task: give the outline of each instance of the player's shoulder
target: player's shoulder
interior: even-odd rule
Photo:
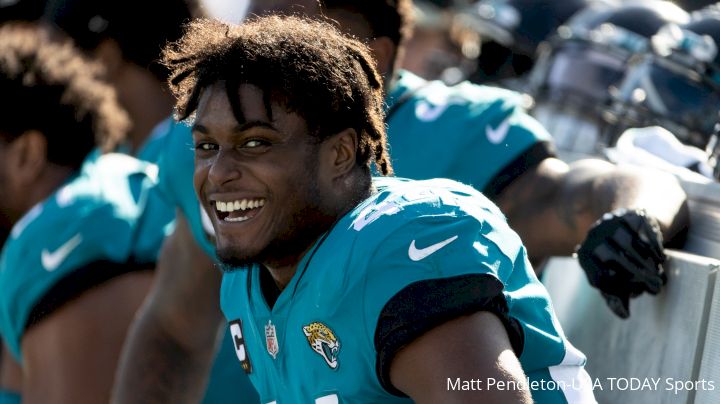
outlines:
[[[399,106],[406,103],[415,107],[402,109],[406,113],[413,110],[417,120],[432,122],[443,116],[443,124],[481,119],[485,121],[501,120],[514,113],[526,113],[527,98],[521,94],[507,89],[476,84],[465,81],[451,87],[440,81],[427,81],[408,72],[402,72],[395,84],[388,100],[392,119],[396,113],[401,115]]]
[[[413,231],[418,228],[439,228],[444,223],[472,223],[476,226],[481,226],[499,221],[504,223],[506,219],[494,203],[472,187],[450,179],[414,180],[401,178],[377,177],[373,180],[373,195],[357,206],[349,215],[349,231],[380,241],[404,231]]]
[[[15,225],[4,245],[0,263],[0,328],[7,338],[14,354],[18,357],[20,350],[20,339],[30,311],[49,291],[59,285],[68,286],[69,282],[59,283],[72,278],[73,292],[101,281],[114,273],[115,269],[104,271],[97,269],[109,269],[105,263],[117,263],[123,267],[127,264],[144,265],[151,262],[152,254],[145,252],[159,250],[159,241],[150,246],[138,241],[141,233],[153,233],[146,228],[140,230],[156,170],[153,165],[122,154],[107,154],[88,159],[77,173],[51,195],[28,211]],[[159,234],[164,229],[159,226],[153,234]]]
[[[110,153],[100,155],[95,158],[86,160],[81,169],[81,176],[76,179],[76,181],[123,181],[127,178],[137,175],[147,177],[153,181],[157,179],[157,166],[151,162],[123,153]]]
[[[484,105],[503,104],[509,107],[521,107],[527,103],[527,97],[520,93],[515,91],[494,86],[477,84],[465,81],[452,85],[448,85],[438,80],[428,81],[406,71],[402,71],[399,76],[390,94],[391,101],[408,95],[416,99],[427,99],[452,98],[458,102],[462,101],[478,105]]]
[[[130,237],[135,222],[142,213],[148,190],[154,183],[158,171],[155,166],[126,155],[115,153],[101,156],[85,163],[79,173],[46,199],[35,206],[14,226],[4,248],[5,252],[11,257],[17,255],[21,257],[25,255],[42,257],[34,252],[47,250],[51,251],[59,247],[83,243],[86,250],[93,250],[87,246],[101,243],[112,244]],[[120,244],[114,244],[120,250]]]
[[[174,189],[181,188],[185,185],[192,183],[186,179],[192,177],[193,164],[194,158],[193,145],[190,125],[186,121],[178,122],[172,119],[168,119],[164,124],[162,134],[158,135],[158,139],[153,142],[155,150],[153,151],[154,155],[151,161],[156,162],[159,168],[160,181],[165,189],[163,191],[169,193]]]
[[[374,194],[354,209],[341,223],[342,237],[333,237],[334,241],[341,240],[337,245],[352,246],[349,254],[354,257],[385,257],[397,255],[405,257],[412,240],[423,241],[442,240],[457,237],[458,241],[453,243],[453,247],[494,244],[500,252],[511,260],[515,259],[523,247],[520,238],[508,225],[505,217],[496,205],[474,188],[449,179],[437,179],[420,181],[395,178],[374,178]]]
[[[175,153],[182,151],[186,154],[192,155],[192,144],[191,125],[187,122],[183,121],[177,122],[173,118],[169,118],[156,129],[158,132],[155,136],[153,143],[160,144],[162,149],[158,154],[159,158],[168,157]]]

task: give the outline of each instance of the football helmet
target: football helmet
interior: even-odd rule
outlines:
[[[715,130],[720,106],[720,8],[710,7],[692,14],[690,22],[682,25],[670,24],[662,28],[652,39],[653,52],[632,64],[620,86],[608,116],[618,130],[613,130],[608,139],[612,143],[614,134],[628,128],[655,125],[669,129],[682,143],[701,148],[706,148]]]
[[[538,45],[574,14],[588,5],[602,0],[480,0],[461,8],[456,17],[456,23],[478,33],[482,41],[481,51],[478,61],[478,70],[470,80],[477,82],[489,82],[521,76],[528,72],[533,66]]]
[[[595,154],[606,144],[601,135],[605,130],[605,112],[612,103],[611,95],[624,77],[628,63],[633,59],[648,52],[650,47],[650,38],[666,23],[687,23],[690,16],[672,2],[659,0],[639,1],[625,2],[621,5],[595,4],[588,6],[577,14],[565,25],[561,26],[550,40],[543,44],[538,61],[529,78],[528,91],[534,98],[535,104],[532,113],[554,136],[558,149],[586,154]]]

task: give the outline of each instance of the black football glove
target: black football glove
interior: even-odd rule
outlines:
[[[645,292],[657,294],[667,279],[662,265],[667,258],[663,251],[663,239],[659,225],[655,219],[646,215],[643,210],[633,210],[619,209],[605,215],[592,226],[586,238],[577,250],[577,257],[591,284],[601,291],[612,311],[622,318],[629,318],[629,299]]]

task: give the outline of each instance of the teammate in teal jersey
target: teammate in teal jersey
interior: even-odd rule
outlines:
[[[408,33],[408,1],[380,1],[326,0],[319,6],[316,0],[266,0],[251,4],[251,13],[282,12],[299,12],[312,15],[322,12],[335,20],[345,30],[367,40],[382,72],[390,81],[388,132],[395,167],[402,176],[416,176],[401,158],[400,142],[412,143],[416,132],[435,114],[434,128],[419,135],[424,153],[437,149],[443,152],[444,161],[451,162],[453,155],[465,156],[455,162],[470,169],[462,179],[480,188],[504,210],[535,257],[572,253],[576,244],[584,240],[593,221],[604,213],[620,207],[646,207],[650,217],[659,221],[666,240],[671,240],[687,223],[684,194],[673,178],[646,176],[613,167],[597,160],[569,167],[552,156],[547,133],[518,106],[517,95],[494,89],[504,99],[493,102],[479,93],[488,87],[460,87],[487,101],[484,105],[462,101],[464,91],[430,84],[405,72],[392,73],[403,52],[403,42]],[[158,397],[160,401],[175,401],[194,396],[200,388],[187,380],[204,380],[206,361],[212,357],[215,326],[221,320],[214,303],[219,287],[219,277],[200,245],[209,253],[214,241],[190,184],[190,137],[186,126],[176,125],[165,150],[175,150],[161,160],[160,177],[171,179],[175,201],[189,219],[180,216],[178,228],[167,242],[168,271],[152,291],[152,297],[131,334],[117,391],[117,403],[137,403],[147,396]],[[598,278],[611,280],[607,291],[619,294],[617,310],[627,316],[627,300],[631,293],[655,289],[661,278],[653,262],[647,270],[649,282],[631,282],[627,268],[615,268],[616,278],[598,270]],[[459,134],[444,131],[441,124],[453,126],[471,137],[488,137],[470,148],[466,142],[455,144]],[[433,166],[434,158],[413,160],[409,167]],[[465,114],[473,120],[464,124],[445,122],[448,117],[455,119]],[[635,228],[625,228],[630,237],[650,239]],[[491,157],[499,166],[487,166],[485,158],[477,158],[475,153]],[[497,146],[490,150],[479,150],[482,143]],[[610,237],[598,237],[596,231],[591,239],[604,242]],[[402,125],[413,120],[412,131],[403,129]],[[441,97],[430,97],[430,88]],[[495,145],[490,139],[502,140]]]
[[[118,92],[120,101],[131,117],[133,124],[126,142],[122,150],[141,159],[155,163],[161,160],[171,159],[171,166],[187,167],[192,172],[192,155],[189,142],[176,144],[167,135],[173,132],[175,125],[168,117],[172,111],[173,99],[166,85],[167,71],[158,61],[162,47],[167,43],[179,39],[183,24],[193,16],[201,13],[196,0],[155,0],[150,8],[143,0],[49,0],[43,18],[66,32],[87,52],[97,57],[106,69],[108,78]],[[240,394],[252,402],[255,394],[245,375],[236,363],[221,362],[214,368],[207,391],[203,399],[203,404],[218,404],[234,402],[233,394]],[[175,183],[179,177],[166,175],[169,170],[161,169],[162,196],[169,202],[168,209],[174,213]],[[220,355],[227,351],[232,352],[232,342],[228,331],[223,329],[226,335]],[[200,221],[199,211],[196,202],[193,211],[185,210],[191,222]],[[187,163],[182,162],[184,153],[177,153],[176,146],[184,149]],[[175,271],[174,264],[165,259],[169,271]],[[164,266],[162,262],[155,273],[162,274]],[[192,260],[186,260],[179,265],[186,265]],[[205,250],[211,253],[212,247]]]
[[[476,85],[466,82],[450,87],[439,81],[427,81],[407,71],[400,71],[398,77],[392,86],[388,98],[388,137],[393,165],[397,173],[414,179],[449,178],[471,185],[489,196],[498,196],[508,184],[522,174],[515,160],[523,161],[525,169],[552,155],[549,133],[522,108],[522,95],[504,89]]]
[[[293,18],[267,17],[233,28],[218,22],[200,21],[192,24],[183,40],[166,52],[166,60],[174,70],[179,117],[194,115],[195,189],[215,228],[217,254],[226,267],[220,301],[237,343],[237,356],[265,402],[406,402],[408,397],[418,402],[531,402],[527,383],[556,382],[553,377],[570,374],[565,389],[538,389],[533,398],[538,402],[593,402],[589,378],[583,370],[584,357],[569,345],[556,324],[548,298],[533,271],[518,236],[510,230],[497,207],[471,187],[447,180],[421,182],[383,178],[371,184],[370,166],[373,162],[381,174],[391,174],[383,123],[382,81],[366,47],[322,23]],[[480,392],[448,388],[449,381],[479,379],[489,384]],[[489,385],[496,381],[514,386],[510,389]]]
[[[124,155],[110,154],[83,163],[94,146],[109,151],[124,138],[129,122],[116,100],[114,91],[99,79],[98,67],[82,58],[69,42],[57,38],[41,27],[28,25],[4,25],[0,30],[0,167],[2,233],[7,235],[0,258],[0,331],[11,356],[3,356],[1,387],[22,396],[23,402],[102,402],[108,400],[117,361],[127,328],[149,287],[158,250],[173,216],[150,190],[156,182],[157,167]]]

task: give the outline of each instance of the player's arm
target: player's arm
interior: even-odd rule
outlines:
[[[440,215],[426,215],[415,218],[392,233],[374,251],[365,280],[365,318],[367,329],[373,330],[372,339],[376,354],[376,374],[379,382],[388,393],[399,396],[406,395],[421,403],[499,402],[515,403],[531,402],[529,392],[523,390],[526,380],[517,356],[525,350],[523,323],[510,310],[504,290],[512,273],[526,271],[524,249],[518,236],[510,230],[502,217],[488,201],[466,198],[457,205],[471,210],[484,205],[488,208],[477,210],[474,216],[449,208]],[[488,390],[484,384],[472,392],[452,387],[458,381],[487,380],[508,381],[514,388]],[[419,256],[414,252],[418,245],[429,249]]]
[[[18,394],[22,388],[22,371],[19,365],[11,355],[4,343],[0,343],[0,348],[2,351],[0,354],[0,398],[4,394]]]
[[[155,283],[130,332],[123,353],[113,394],[113,403],[198,403],[202,397],[214,355],[219,330],[223,322],[218,300],[221,275],[213,266],[213,262],[201,249],[194,240],[184,215],[178,212],[176,230],[165,240],[157,266]]]
[[[534,260],[555,255],[570,255],[579,244],[587,245],[591,254],[599,248],[600,256],[581,264],[604,292],[621,296],[626,302],[628,296],[640,293],[645,290],[657,292],[661,278],[659,267],[665,259],[662,253],[662,239],[667,244],[681,239],[688,226],[689,218],[685,193],[674,176],[659,171],[637,168],[624,168],[596,159],[583,160],[569,165],[555,158],[547,158],[515,179],[494,199],[508,217],[509,224],[519,233]],[[615,261],[619,266],[614,271],[626,272],[627,276],[603,282],[611,273],[602,273],[602,261]],[[630,289],[614,290],[603,285],[623,283],[622,279],[635,284]],[[614,211],[615,215],[606,217],[599,227],[594,224],[606,214]],[[645,210],[638,217],[638,209]],[[657,225],[659,232],[652,230]],[[615,228],[622,228],[619,234]],[[627,211],[617,211],[623,207]],[[591,264],[594,259],[598,265]]]
[[[48,403],[99,403],[108,401],[114,378],[115,369],[128,328],[151,285],[152,271],[134,271],[108,280],[84,292],[28,326],[21,340],[23,360],[22,386],[21,393],[23,403],[30,404]]]
[[[671,175],[652,170],[622,168],[607,162],[595,159],[581,160],[569,166],[559,159],[549,158],[524,173],[507,186],[495,200],[506,215],[512,228],[518,232],[532,257],[544,257],[556,255],[567,255],[573,252],[577,245],[584,240],[590,227],[605,213],[621,208],[641,208],[658,221],[665,240],[669,241],[688,226],[688,215],[685,194],[677,180]],[[549,231],[537,232],[538,227]]]
[[[513,350],[504,326],[495,314],[488,312],[478,312],[473,314],[454,319],[432,329],[415,340],[398,352],[391,363],[390,374],[393,385],[418,403],[466,403],[470,402],[497,403],[532,403],[532,399],[525,386],[526,380],[520,364]],[[470,390],[454,389],[452,385],[457,385],[457,380],[470,382],[480,380],[474,385],[482,390]],[[487,380],[499,381],[503,388],[487,388]]]

